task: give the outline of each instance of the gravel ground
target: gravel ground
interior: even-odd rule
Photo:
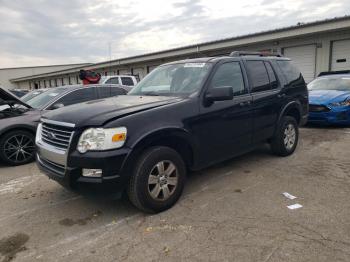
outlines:
[[[281,158],[271,155],[267,146],[263,146],[256,151],[190,175],[184,194],[176,206],[165,212],[155,215],[145,215],[134,208],[127,201],[103,197],[83,197],[67,191],[40,173],[34,164],[18,167],[0,167],[0,261],[160,261],[318,261],[350,261],[350,163],[349,159],[350,129],[342,128],[308,128],[301,128],[300,144],[294,155],[286,158]],[[303,208],[291,210],[286,206],[297,203],[302,204]],[[292,201],[281,194],[287,192],[298,197]]]

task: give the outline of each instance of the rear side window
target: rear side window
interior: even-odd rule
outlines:
[[[230,63],[225,63],[221,65],[220,66],[215,73],[211,81],[211,88],[221,87],[226,86],[232,86],[234,95],[244,94],[246,90],[245,89],[244,82],[241,69],[239,62],[228,62]]]
[[[99,93],[99,98],[102,98],[100,99],[110,97],[110,86],[100,86],[102,87],[98,87],[98,89],[97,89]]]
[[[122,85],[131,86],[135,85],[134,84],[133,80],[131,79],[133,78],[127,77],[121,77]]]
[[[264,62],[267,70],[270,82],[271,89],[276,89],[278,87],[278,83],[276,77],[276,76],[272,67],[270,63],[268,62]]]
[[[77,90],[70,93],[66,95],[57,101],[56,104],[62,103],[64,106],[68,106],[71,105],[88,101],[96,99],[95,91],[94,88],[84,88]]]
[[[301,73],[300,72],[292,62],[287,60],[278,60],[277,63],[286,79],[289,84],[298,80],[302,79]]]
[[[268,73],[263,61],[247,61],[247,67],[248,73],[250,77],[251,82],[252,92],[257,92],[269,90],[271,89]]]

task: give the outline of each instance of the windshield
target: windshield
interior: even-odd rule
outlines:
[[[48,103],[54,99],[61,94],[65,92],[68,88],[64,88],[60,87],[58,88],[54,88],[42,93],[27,101],[26,103],[32,107],[37,109],[41,108]]]
[[[350,75],[349,77],[329,78],[320,78],[316,79],[308,84],[308,89],[311,90],[333,90],[346,91],[350,91]]]
[[[34,90],[36,91],[32,91],[28,93],[22,97],[21,98],[22,101],[25,102],[29,101],[29,100],[38,95],[44,92],[44,90]]]
[[[154,70],[142,80],[138,83],[136,87],[131,90],[128,94],[131,95],[161,95],[166,96],[187,95],[198,91],[205,77],[209,71],[211,64],[207,63],[181,63],[177,64],[166,65],[158,67]]]

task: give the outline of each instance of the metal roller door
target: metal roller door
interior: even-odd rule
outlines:
[[[331,70],[333,71],[346,70],[350,70],[350,39],[348,40],[344,40],[334,41],[332,45],[332,51],[331,56],[332,54],[331,66]]]
[[[119,69],[119,75],[130,75],[130,71],[127,69]]]
[[[138,76],[140,81],[145,75],[144,69],[142,68],[134,68],[133,70],[133,74],[134,76]]]
[[[284,48],[284,56],[285,56],[293,60],[294,63],[299,69],[303,75],[304,78],[307,83],[314,79],[315,78],[316,58],[316,46],[314,45],[303,45],[305,46],[301,46]]]

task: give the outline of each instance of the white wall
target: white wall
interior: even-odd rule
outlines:
[[[62,65],[48,66],[28,67],[10,68],[6,68],[0,69],[0,86],[7,88],[29,88],[29,82],[18,85],[9,81],[11,79],[29,76],[34,75],[62,70],[71,68],[79,66],[79,64],[73,64],[69,65]]]

